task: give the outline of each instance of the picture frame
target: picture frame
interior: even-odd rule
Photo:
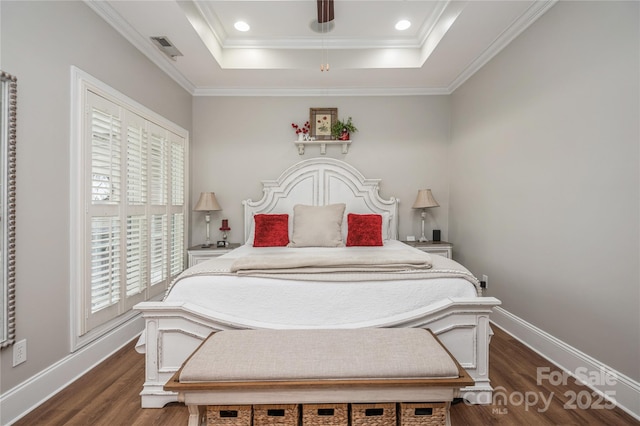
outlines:
[[[338,119],[338,108],[310,108],[310,137],[314,140],[332,140],[332,134],[331,130],[332,126]]]

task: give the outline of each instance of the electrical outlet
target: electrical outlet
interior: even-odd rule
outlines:
[[[486,275],[482,275],[482,280],[480,280],[484,282],[484,287],[485,289],[488,288],[488,276]]]
[[[27,352],[26,339],[16,342],[13,346],[13,367],[14,367],[26,361],[27,357]]]
[[[412,235],[408,235],[407,237],[407,241],[412,242],[416,241],[415,240],[415,236]]]

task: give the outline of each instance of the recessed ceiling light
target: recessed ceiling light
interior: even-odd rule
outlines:
[[[234,24],[235,29],[239,31],[245,32],[250,30],[250,25],[243,21],[239,21]]]
[[[395,28],[397,30],[402,31],[407,29],[411,26],[411,22],[407,20],[401,20],[396,23]]]

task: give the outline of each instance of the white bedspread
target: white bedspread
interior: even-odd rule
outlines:
[[[333,282],[307,277],[305,281],[289,279],[223,274],[218,276],[194,275],[177,280],[165,298],[165,302],[190,304],[203,309],[216,318],[222,318],[234,323],[257,328],[301,328],[342,327],[347,328],[370,325],[381,319],[407,315],[450,297],[470,298],[477,297],[477,281],[461,264],[433,254],[433,269],[418,279],[398,277],[392,281],[375,279],[368,281],[365,276],[352,275],[353,280]],[[265,248],[242,246],[221,257],[229,260],[227,265],[233,264],[233,259],[257,253],[261,255],[282,252],[290,253],[294,250],[302,250],[306,253],[326,254],[330,251],[345,255],[352,249],[393,252],[409,249],[419,251],[398,241],[386,241],[384,247],[292,248],[285,247]],[[446,270],[459,271],[451,277],[439,273]],[[206,269],[206,265],[200,264],[193,268]]]

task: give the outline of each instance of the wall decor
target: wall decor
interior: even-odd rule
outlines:
[[[338,113],[338,108],[310,108],[310,122],[311,126],[310,137],[316,140],[332,140],[332,126],[337,121]]]
[[[332,135],[335,139],[344,140],[350,140],[350,134],[359,131],[355,126],[352,121],[352,117],[348,117],[348,120],[337,120],[332,126]]]
[[[310,123],[311,122],[307,121],[301,126],[295,123],[292,123],[291,125],[295,132],[299,141],[308,140],[311,138],[309,134],[310,130]]]
[[[16,162],[17,78],[0,70],[0,156],[1,160],[0,165],[0,268],[2,272],[0,276],[0,348],[6,347],[14,343],[15,335],[15,224],[16,212],[15,208],[16,188]]]

